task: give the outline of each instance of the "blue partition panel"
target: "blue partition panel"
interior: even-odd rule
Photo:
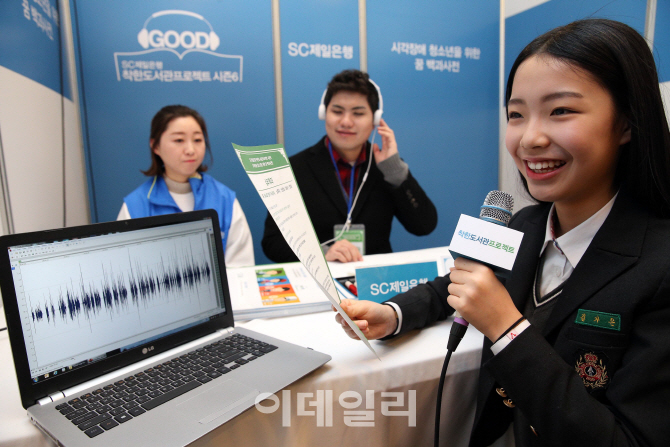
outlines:
[[[384,119],[395,132],[401,157],[408,163],[411,171],[436,205],[439,216],[438,227],[431,235],[419,238],[409,235],[397,221],[394,225],[392,243],[394,251],[448,245],[461,213],[477,216],[487,192],[498,187],[498,77],[499,55],[499,3],[489,1],[452,1],[428,0],[420,3],[397,0],[368,0],[368,66],[371,77],[375,79],[384,94]]]
[[[522,49],[536,37],[556,27],[567,24],[576,20],[593,17],[616,20],[627,24],[635,29],[644,36],[644,31],[647,2],[638,0],[601,0],[585,2],[578,0],[554,0],[540,5],[509,18],[506,21],[505,54],[505,74],[506,78],[514,61]]]
[[[0,3],[0,65],[31,79],[58,93],[62,93],[71,100],[70,81],[65,73],[65,78],[61,79],[61,72],[68,72],[60,69],[66,62],[63,51],[59,57],[61,46],[61,39],[60,18],[58,2],[53,0],[5,0]]]
[[[171,104],[183,104],[198,110],[207,122],[214,160],[208,172],[235,191],[248,219],[254,239],[256,256],[259,255],[265,208],[236,157],[230,142],[246,145],[270,144],[276,141],[275,101],[273,67],[271,5],[266,1],[223,2],[212,0],[189,2],[170,0],[153,1],[117,0],[113,2],[96,2],[72,0],[76,39],[79,47],[79,71],[81,78],[83,115],[92,195],[91,202],[92,215],[95,222],[115,219],[126,195],[146,179],[140,172],[150,166],[149,135],[151,118],[161,107]]]
[[[654,39],[654,53],[656,57],[656,62],[659,73],[660,82],[666,82],[670,81],[670,0],[658,0],[657,5]]]
[[[318,120],[317,111],[323,92],[333,75],[347,68],[360,68],[358,4],[357,0],[330,1],[326,0],[289,0],[280,2],[283,99],[285,142],[287,154],[292,155],[316,143],[325,133],[325,123]]]

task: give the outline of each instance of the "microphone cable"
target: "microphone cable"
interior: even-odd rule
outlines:
[[[440,416],[441,408],[443,387],[448,366],[452,353],[453,352],[448,349],[443,365],[439,381],[437,399],[435,418],[434,441],[434,447],[439,447]]]
[[[434,442],[434,447],[439,447],[440,416],[444,383],[449,362],[453,352],[455,351],[467,330],[468,326],[462,324],[455,320],[453,321],[451,328],[447,347],[447,351],[440,376],[438,388],[435,419]]]

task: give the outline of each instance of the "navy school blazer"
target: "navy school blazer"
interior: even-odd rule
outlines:
[[[670,446],[670,219],[656,218],[621,191],[610,213],[565,285],[543,331],[531,326],[495,356],[490,350],[492,342],[485,337],[480,370],[476,414],[470,442],[472,446],[489,445],[502,435],[513,419],[516,445],[561,446]],[[520,312],[531,295],[544,236],[550,203],[524,208],[512,218],[510,227],[523,232],[524,236],[513,270],[505,285]],[[428,325],[453,313],[447,302],[449,279],[448,275],[393,298],[404,314],[401,333]],[[617,327],[609,327],[587,320],[586,316],[612,319]],[[502,387],[515,408],[508,408],[495,390]]]

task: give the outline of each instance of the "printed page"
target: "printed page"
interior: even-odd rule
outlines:
[[[330,303],[314,280],[301,263],[289,263],[249,267],[231,268],[227,269],[231,299],[236,316],[238,311],[256,309],[260,311],[277,306],[289,306],[324,303]]]
[[[351,320],[341,308],[338,293],[307,211],[288,159],[282,145],[273,145],[250,147],[244,147],[232,144],[245,170],[288,244],[336,309],[358,336],[379,359],[377,354],[359,328]]]

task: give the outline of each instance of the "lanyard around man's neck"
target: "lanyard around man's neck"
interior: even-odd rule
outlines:
[[[342,182],[342,180],[339,174],[339,169],[334,157],[332,145],[329,139],[328,142],[328,148],[331,159],[333,163],[338,181],[342,191],[345,197],[347,197],[347,216],[351,211],[354,192],[354,186],[355,172],[356,166],[358,159],[355,160],[351,168],[350,181],[349,193],[347,193]]]

